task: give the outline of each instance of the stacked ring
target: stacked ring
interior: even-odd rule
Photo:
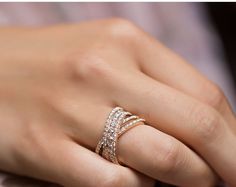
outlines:
[[[95,152],[107,160],[116,164],[119,164],[119,162],[116,155],[116,148],[119,137],[132,128],[143,123],[139,123],[145,121],[145,120],[141,118],[126,111],[124,111],[124,109],[120,107],[116,107],[114,108],[113,108],[108,117],[106,121],[104,131],[102,137],[98,143]]]

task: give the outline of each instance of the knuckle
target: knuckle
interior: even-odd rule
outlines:
[[[220,108],[225,100],[225,97],[223,92],[219,86],[215,84],[211,83],[209,84],[207,84],[209,85],[205,87],[207,88],[203,90],[209,90],[207,91],[206,100],[207,104],[208,104],[213,107],[217,109],[221,109]]]
[[[109,20],[107,25],[108,33],[114,37],[120,39],[129,40],[135,38],[140,32],[140,30],[135,24],[128,20],[121,18],[113,18]]]
[[[72,71],[76,76],[77,77],[88,80],[91,79],[103,78],[107,76],[111,76],[112,74],[112,69],[109,63],[107,63],[105,59],[95,50],[90,50],[92,51],[88,51],[81,53],[79,53],[70,58],[70,64],[72,64]]]
[[[122,185],[122,181],[123,181],[121,173],[117,170],[112,170],[114,171],[108,172],[104,177],[106,178],[102,179],[102,180],[101,184],[98,186],[105,187],[121,187]]]
[[[178,142],[173,138],[170,137],[169,141],[166,141],[164,146],[163,146],[161,150],[160,151],[160,146],[158,151],[158,149],[156,149],[155,158],[158,158],[159,156],[159,159],[152,159],[157,161],[153,164],[156,169],[157,167],[159,171],[160,170],[162,175],[164,176],[168,175],[177,171],[178,170],[176,170],[179,164],[179,151],[180,146]]]
[[[198,140],[200,140],[204,142],[213,140],[217,138],[219,134],[222,130],[221,125],[221,118],[215,110],[210,107],[206,106],[197,106],[199,107],[195,107],[194,111],[192,113],[193,117],[193,121],[195,132],[195,134]]]

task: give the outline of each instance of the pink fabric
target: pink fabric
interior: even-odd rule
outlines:
[[[64,22],[73,23],[78,23],[82,21],[101,18],[105,18],[117,16],[129,19],[160,40],[166,45],[187,59],[192,64],[203,73],[218,84],[225,92],[230,101],[236,110],[235,92],[233,93],[232,83],[228,71],[225,66],[225,60],[222,52],[221,43],[217,35],[211,25],[204,9],[200,3],[0,3],[0,25],[29,25],[33,26],[55,24]],[[0,180],[4,181],[0,186],[0,187],[41,186],[37,182],[34,184],[26,185],[19,180],[15,183],[6,179],[4,174],[0,176]]]

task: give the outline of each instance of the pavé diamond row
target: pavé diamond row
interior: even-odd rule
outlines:
[[[114,108],[113,108],[108,117],[106,121],[104,131],[102,137],[99,142],[96,148],[95,152],[100,155],[107,160],[112,162],[116,164],[119,164],[116,154],[116,147],[118,139],[120,136],[130,129],[138,125],[141,125],[145,120],[139,117],[128,112],[124,111],[124,109],[120,107],[116,107]]]

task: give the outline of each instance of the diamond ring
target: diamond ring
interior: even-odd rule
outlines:
[[[98,143],[95,152],[107,160],[116,164],[120,164],[117,158],[116,151],[117,144],[119,137],[132,128],[143,123],[139,123],[145,121],[144,119],[132,114],[126,111],[124,111],[124,109],[120,107],[117,107],[113,108],[108,117],[106,121],[104,131],[102,137]]]

